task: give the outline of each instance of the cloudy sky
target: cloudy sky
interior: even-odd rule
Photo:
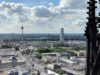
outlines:
[[[86,16],[86,9],[87,5],[86,1],[88,0],[0,0],[0,33],[20,33],[21,31],[20,27],[23,25],[25,29],[24,28],[24,33],[59,33],[60,28],[62,28],[62,26],[65,30],[65,33],[84,33],[85,28]]]

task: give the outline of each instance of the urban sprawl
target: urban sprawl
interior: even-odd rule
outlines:
[[[47,36],[43,37],[42,36],[38,38],[36,37],[33,38],[35,39],[30,39],[33,37],[29,37],[27,38],[22,32],[22,34],[19,39],[16,34],[16,36],[15,37],[13,33],[12,36],[11,34],[12,38],[2,36],[0,40],[0,75],[85,75],[86,65],[86,43],[83,37],[83,40],[81,35],[80,38],[74,35],[71,35],[74,37],[69,37],[64,35],[64,29],[62,28],[61,27],[60,34],[59,38],[54,36],[51,36],[49,33]],[[75,38],[77,39],[74,39]]]

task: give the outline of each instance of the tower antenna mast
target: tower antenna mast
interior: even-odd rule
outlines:
[[[24,26],[21,26],[22,34],[22,42],[24,39],[23,33],[24,27]]]

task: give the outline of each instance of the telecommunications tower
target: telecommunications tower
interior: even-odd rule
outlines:
[[[24,28],[25,27],[21,26],[22,34],[22,42],[24,39],[23,32]]]

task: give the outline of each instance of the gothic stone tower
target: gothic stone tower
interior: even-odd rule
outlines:
[[[89,7],[86,8],[90,11],[88,13],[87,11],[88,17],[87,16],[88,22],[86,23],[87,25],[85,33],[87,40],[87,66],[86,75],[100,75],[100,34],[98,32],[97,27],[99,18],[95,16],[95,12],[96,14],[95,9],[98,8],[94,5],[97,3],[95,0],[91,0],[88,2],[89,6]]]

